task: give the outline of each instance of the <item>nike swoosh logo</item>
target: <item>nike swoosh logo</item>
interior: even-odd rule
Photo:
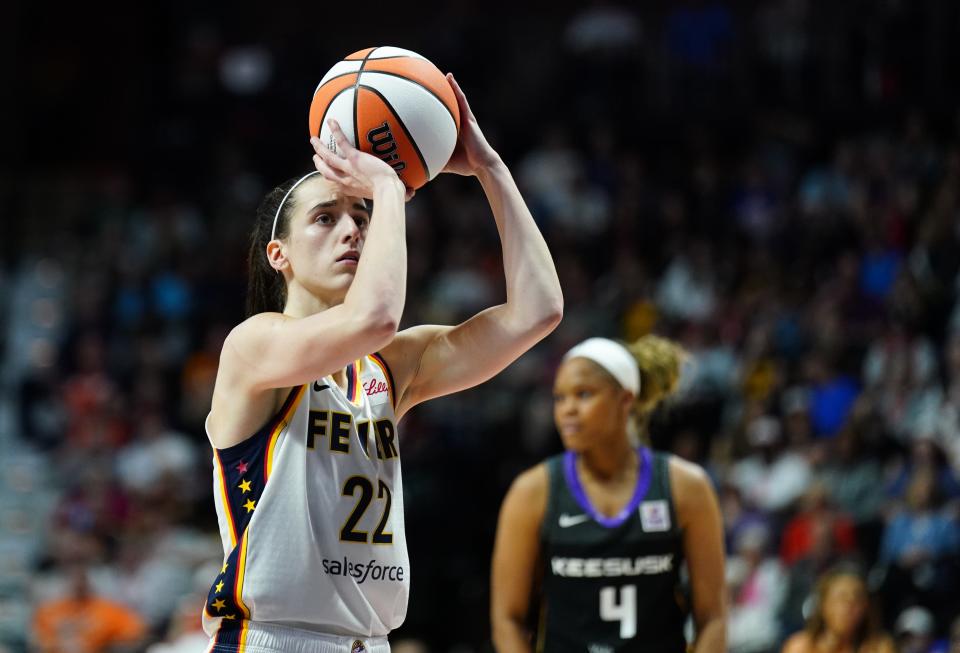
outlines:
[[[313,385],[313,389],[315,392],[319,392],[326,389],[330,388],[329,384],[325,384],[321,385],[318,381],[314,381]]]
[[[587,514],[571,515],[565,514],[561,514],[559,518],[559,526],[562,528],[567,528],[587,521],[591,518]]]

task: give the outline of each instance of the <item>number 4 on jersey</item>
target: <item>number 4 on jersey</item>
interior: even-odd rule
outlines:
[[[600,590],[600,616],[602,620],[611,622],[620,621],[620,639],[629,639],[635,637],[637,630],[637,589],[635,585],[625,585],[619,588],[619,602],[617,598],[618,588],[613,586],[605,587]]]

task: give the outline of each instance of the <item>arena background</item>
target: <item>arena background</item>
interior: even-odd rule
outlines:
[[[242,318],[247,233],[256,203],[270,187],[311,167],[305,117],[314,85],[335,60],[364,46],[388,44],[414,49],[457,74],[489,139],[512,168],[558,262],[566,302],[565,321],[546,341],[483,387],[419,407],[401,425],[413,586],[408,622],[393,637],[399,651],[488,651],[488,568],[498,503],[515,474],[560,448],[551,420],[551,380],[560,354],[588,333],[630,339],[651,330],[680,340],[694,354],[680,394],[653,422],[653,443],[704,464],[716,482],[726,520],[731,652],[771,652],[804,623],[802,607],[817,575],[841,560],[867,573],[883,622],[906,651],[943,650],[960,608],[960,473],[960,4],[951,0],[814,1],[675,0],[616,5],[436,3],[338,8],[283,1],[214,7],[192,2],[54,4],[5,2],[0,27],[2,102],[0,328],[4,353],[0,402],[0,651],[32,650],[34,610],[68,594],[82,568],[95,592],[134,611],[150,630],[139,651],[190,651],[204,595],[221,562],[211,495],[210,450],[202,429],[223,336]],[[456,321],[504,296],[496,232],[476,181],[444,177],[424,188],[408,206],[410,281],[404,324]]]

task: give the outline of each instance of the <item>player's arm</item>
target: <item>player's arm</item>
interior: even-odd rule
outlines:
[[[546,466],[542,464],[521,474],[514,482],[504,499],[499,518],[493,555],[491,579],[491,623],[493,644],[499,653],[528,653],[532,651],[531,636],[526,624],[540,551],[540,531],[547,503],[548,481]]]
[[[303,318],[296,318],[276,313],[266,313],[253,316],[233,329],[226,339],[221,356],[211,415],[211,433],[217,435],[216,447],[226,447],[249,435],[248,427],[220,428],[217,421],[226,408],[236,406],[238,398],[247,405],[260,402],[269,389],[292,387],[306,383],[342,368],[349,362],[381,348],[394,338],[404,305],[406,281],[406,251],[404,213],[404,187],[393,170],[384,162],[351,146],[337,126],[332,130],[339,152],[332,152],[316,141],[314,163],[324,176],[339,185],[344,194],[373,198],[374,209],[354,279],[342,304]],[[272,410],[272,405],[264,409],[265,416]]]
[[[462,119],[460,141],[445,171],[463,175],[476,175],[482,185],[496,222],[502,246],[507,302],[485,310],[457,326],[420,326],[398,334],[395,345],[383,353],[393,369],[399,392],[398,416],[420,402],[474,386],[494,376],[555,328],[562,316],[563,298],[555,267],[549,251],[507,167],[485,139],[463,93],[452,76],[447,75],[458,101]]]
[[[724,653],[726,649],[726,607],[722,521],[717,498],[708,477],[701,467],[673,456],[670,461],[670,478],[679,521],[683,534],[683,545],[691,582],[694,621],[696,626],[695,653]]]

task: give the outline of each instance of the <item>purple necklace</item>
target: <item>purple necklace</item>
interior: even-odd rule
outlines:
[[[637,451],[640,461],[637,481],[634,493],[630,501],[619,513],[612,517],[608,517],[597,511],[591,503],[579,479],[576,468],[576,454],[570,450],[566,452],[564,462],[565,477],[568,486],[575,499],[591,518],[602,526],[609,528],[617,527],[624,523],[633,511],[635,511],[648,491],[652,476],[652,457],[649,449],[645,447],[639,447]]]

